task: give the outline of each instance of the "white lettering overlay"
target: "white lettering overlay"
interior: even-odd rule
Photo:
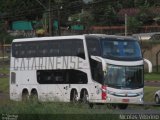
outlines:
[[[160,115],[156,114],[120,114],[119,117],[120,119],[125,120],[138,120],[136,119],[141,120],[154,120],[152,119],[156,120],[159,120],[160,116]]]
[[[30,58],[15,58],[12,66],[11,67],[12,70],[35,70],[52,69],[82,69],[84,65],[82,64],[84,64],[84,60],[78,57],[76,57],[72,56],[68,57],[64,56],[66,57],[52,57]]]

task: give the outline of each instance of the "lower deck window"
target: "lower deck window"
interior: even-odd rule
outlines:
[[[15,84],[16,82],[16,73],[15,72],[11,72],[11,84]]]
[[[86,84],[88,82],[87,75],[87,74],[81,71],[77,70],[69,69],[71,70],[66,69],[64,70],[38,70],[37,73],[37,82],[41,84]]]

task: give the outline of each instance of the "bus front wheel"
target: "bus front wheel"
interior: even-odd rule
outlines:
[[[82,103],[88,103],[88,96],[89,98],[87,90],[82,90],[81,94],[80,99]]]
[[[118,108],[121,109],[126,109],[128,106],[128,104],[118,104]]]
[[[160,99],[158,95],[157,96],[156,94],[155,99],[156,104],[160,104]]]

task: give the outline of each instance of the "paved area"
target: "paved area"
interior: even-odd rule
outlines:
[[[153,81],[155,80],[151,81],[146,81],[145,80],[144,85],[147,86],[160,87],[160,80],[158,81]]]

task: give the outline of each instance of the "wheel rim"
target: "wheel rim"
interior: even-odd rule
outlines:
[[[22,101],[28,101],[29,99],[29,94],[27,93],[23,93],[22,96]]]
[[[73,94],[72,102],[76,103],[77,101],[77,96],[78,96],[76,91],[74,89]]]
[[[88,103],[88,94],[85,90],[83,93],[82,103],[83,102],[84,103]]]
[[[33,92],[30,97],[31,100],[34,101],[38,101],[38,94],[35,92]]]

